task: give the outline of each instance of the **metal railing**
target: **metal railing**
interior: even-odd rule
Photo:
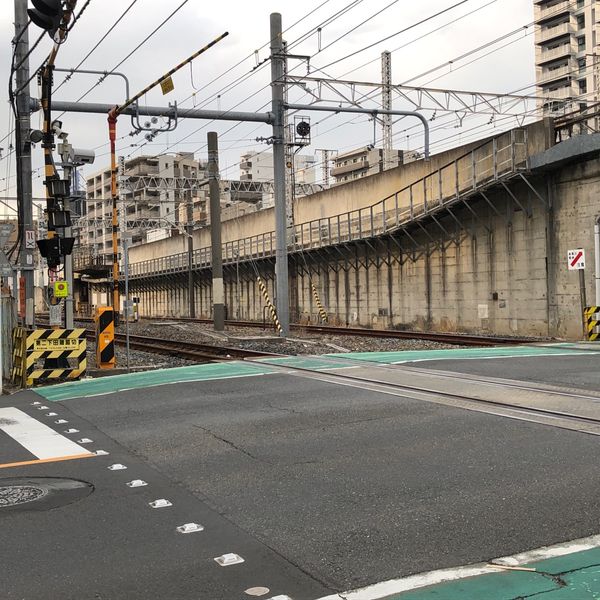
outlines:
[[[317,248],[385,234],[401,228],[413,220],[441,210],[446,206],[478,193],[479,190],[526,169],[528,156],[527,145],[527,130],[515,129],[495,137],[415,182],[368,207],[310,221],[296,225],[293,230],[289,251]],[[231,263],[274,256],[276,244],[274,231],[223,243],[223,263]],[[148,275],[188,271],[188,256],[186,252],[139,262],[130,265],[130,276],[134,278]],[[210,248],[204,248],[193,251],[193,268],[209,267],[211,263]]]

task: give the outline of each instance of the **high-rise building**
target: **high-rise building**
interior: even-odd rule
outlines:
[[[597,100],[600,51],[597,40],[600,26],[597,22],[596,9],[597,0],[534,0],[536,77],[538,104],[545,114],[583,109],[589,104]]]

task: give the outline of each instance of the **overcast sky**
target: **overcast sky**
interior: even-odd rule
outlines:
[[[311,69],[323,68],[346,55],[411,26],[456,3],[460,0],[354,0],[305,0],[301,2],[221,0],[217,2],[190,0],[118,70],[128,76],[133,94],[226,30],[229,36],[174,76],[175,90],[164,97],[159,88],[148,93],[140,104],[163,105],[176,101],[187,107],[194,105],[210,109],[265,110],[270,97],[268,63],[244,80],[258,61],[268,56],[269,13],[282,12],[285,41],[304,40],[293,48],[294,54],[311,55]],[[465,0],[460,6],[324,70],[329,76],[366,81],[381,80],[379,56],[384,49],[392,51],[393,83],[434,87],[505,93],[523,89],[523,94],[532,94],[535,75],[531,0]],[[246,150],[265,150],[266,146],[254,138],[271,134],[267,125],[182,120],[175,131],[161,134],[151,143],[144,144],[144,133],[130,138],[130,120],[120,118],[117,147],[120,155],[154,154],[189,150],[206,159],[206,132],[220,132],[221,176],[227,178],[239,177],[239,156]],[[127,15],[80,68],[110,71],[184,0],[137,0]],[[58,53],[57,67],[74,68],[134,0],[92,0]],[[313,144],[306,152],[319,148],[346,150],[373,142],[373,126],[368,117],[311,113]],[[96,149],[96,164],[86,169],[88,173],[108,165],[108,134],[105,116],[70,113],[62,118],[73,146]],[[14,28],[13,0],[2,0],[0,31],[4,46],[0,68],[1,93],[5,104],[0,115],[0,139],[9,132],[10,112],[6,93]],[[434,151],[484,136],[490,128],[473,129],[482,119],[458,123],[457,118],[437,116]],[[110,77],[87,96],[85,102],[121,103],[125,96],[122,80]],[[7,157],[10,137],[0,142],[5,158],[0,160],[0,196],[15,196],[14,155]],[[408,119],[394,125],[394,146],[401,149],[416,148],[423,144],[419,129]],[[55,100],[75,100],[97,82],[97,76],[76,75],[55,94]],[[524,31],[463,60],[453,60],[485,43],[527,25]],[[34,193],[42,196],[42,149],[34,147]],[[47,35],[31,57],[32,70],[39,66],[53,44]],[[308,95],[300,89],[290,92],[291,101],[308,102]],[[290,69],[295,74],[306,74],[306,64],[291,60]],[[343,15],[322,26],[319,36],[316,28],[351,5],[355,5]],[[32,43],[39,36],[36,26],[29,27]],[[399,99],[394,99],[394,109],[408,109]],[[32,127],[41,127],[38,113],[32,117]],[[55,86],[59,85],[65,75],[56,73]],[[437,67],[443,67],[426,76],[416,77]],[[34,80],[32,96],[40,96]]]

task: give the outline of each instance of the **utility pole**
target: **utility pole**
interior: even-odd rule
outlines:
[[[192,192],[189,190],[186,203],[186,225],[187,239],[188,261],[188,300],[189,308],[188,312],[190,318],[196,318],[195,305],[195,291],[194,284],[193,261],[194,244],[193,243],[193,203]]]
[[[274,186],[276,253],[275,273],[276,277],[276,301],[278,318],[281,325],[281,336],[286,338],[289,334],[289,301],[288,278],[287,231],[286,204],[286,180],[284,116],[285,63],[284,46],[282,38],[282,18],[280,13],[271,13],[270,19],[271,80],[272,94],[273,142]]]
[[[33,258],[35,247],[35,236],[33,224],[32,181],[31,146],[30,137],[30,88],[27,82],[30,76],[29,67],[29,59],[25,57],[29,51],[27,0],[15,0],[14,4],[15,14],[15,63],[18,67],[16,71],[16,89],[21,91],[16,94],[17,120],[15,126],[16,140],[17,196],[20,200],[21,210],[20,216],[21,220],[20,224],[21,229],[20,266],[25,282],[25,325],[30,328],[34,326],[34,272]]]
[[[391,54],[388,50],[381,53],[382,94],[382,100],[381,104],[384,111],[392,111],[392,98],[391,89],[392,83],[391,60]],[[382,122],[383,154],[383,169],[384,171],[394,166],[392,163],[392,118],[391,114],[383,114],[381,118]]]
[[[218,158],[218,138],[216,132],[208,132],[207,136],[208,144],[208,170],[210,205],[211,251],[213,302],[214,331],[224,331],[224,293],[223,278],[221,232],[220,195]]]

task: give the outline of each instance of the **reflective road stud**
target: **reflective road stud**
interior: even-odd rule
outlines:
[[[144,480],[137,479],[126,483],[127,486],[131,488],[141,487],[148,486],[147,482],[143,481]]]
[[[128,468],[125,465],[118,463],[111,465],[108,467],[106,467],[110,470],[116,471],[117,470],[123,470]]]
[[[157,499],[157,500],[150,502],[149,501],[149,506],[153,508],[161,508],[168,507],[172,506],[172,504],[169,500],[165,499]]]
[[[187,523],[176,528],[177,531],[184,534],[203,531],[205,529],[202,525],[194,523]]]
[[[227,553],[223,555],[215,558],[214,557],[215,562],[224,567],[239,564],[245,562],[243,558],[237,554],[231,553]]]
[[[96,456],[104,456],[109,455],[109,452],[102,450],[97,450],[95,453]]]

